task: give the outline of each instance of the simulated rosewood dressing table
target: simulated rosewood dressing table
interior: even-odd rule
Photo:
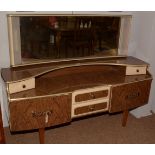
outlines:
[[[2,69],[1,74],[6,86],[8,98],[10,132],[28,130],[39,129],[40,143],[44,143],[44,129],[47,127],[54,126],[70,122],[77,117],[82,117],[87,115],[91,115],[95,113],[110,112],[108,113],[123,112],[122,122],[122,126],[126,125],[129,110],[136,108],[145,104],[148,102],[152,79],[151,75],[148,71],[149,64],[136,58],[132,57],[116,56],[118,57],[101,58],[89,58],[78,60],[66,60],[57,62],[57,61],[48,63],[36,64],[7,68]]]

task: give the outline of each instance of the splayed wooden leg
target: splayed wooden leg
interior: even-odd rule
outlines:
[[[3,124],[1,111],[1,106],[0,108],[0,144],[5,144],[5,138]]]
[[[125,127],[127,122],[128,115],[129,111],[128,110],[124,110],[123,113],[122,122],[122,126]]]
[[[40,128],[39,131],[39,136],[40,144],[44,144],[45,140],[45,128]]]

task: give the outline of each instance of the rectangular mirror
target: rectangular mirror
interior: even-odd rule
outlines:
[[[53,61],[70,60],[75,59],[80,59],[96,57],[117,56],[121,54],[125,54],[125,49],[122,53],[122,49],[127,48],[126,41],[128,36],[125,34],[129,33],[129,28],[126,26],[122,26],[125,18],[123,18],[120,16],[110,16],[76,15],[71,15],[67,16],[63,15],[39,15],[35,16],[31,15],[9,15],[8,17],[10,48],[11,62],[12,66],[27,64],[44,62]],[[122,41],[123,35],[126,35],[126,39]],[[127,28],[126,32],[124,28]]]

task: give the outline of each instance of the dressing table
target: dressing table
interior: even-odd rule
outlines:
[[[8,30],[11,68],[1,68],[1,75],[4,82],[3,92],[7,94],[8,104],[5,104],[10,129],[11,132],[26,131],[35,129],[39,129],[39,134],[40,144],[45,142],[44,136],[45,128],[60,125],[69,124],[76,118],[81,118],[87,116],[91,116],[98,113],[103,114],[106,112],[113,113],[122,112],[122,126],[126,125],[129,111],[142,105],[147,104],[149,97],[152,79],[152,75],[148,72],[149,64],[136,58],[128,56],[118,56],[123,54],[127,54],[132,15],[122,12],[117,13],[111,12],[104,12],[87,14],[87,11],[83,14],[73,11],[68,14],[63,12],[46,14],[45,12],[42,14],[34,13],[18,13],[8,14],[7,18],[8,24]],[[81,20],[79,27],[80,31],[93,28],[93,37],[93,52],[86,46],[81,49],[75,45],[71,46],[76,38],[76,34],[70,39],[70,30],[73,31],[78,16]],[[48,21],[52,18],[56,26],[52,29]],[[89,19],[89,25],[84,23],[85,19]],[[78,44],[81,44],[81,37],[78,37]],[[61,28],[67,25],[70,26],[65,30]],[[62,34],[69,31],[69,36]],[[117,29],[113,31],[113,26]],[[90,21],[90,16],[92,20]]]
[[[89,58],[58,61],[14,67],[4,68],[0,72],[5,83],[8,99],[8,107],[9,111],[8,115],[10,128],[10,132],[39,129],[39,133],[40,143],[44,143],[44,136],[45,128],[53,126],[60,125],[71,122],[74,118],[78,118],[99,113],[109,112],[110,113],[122,112],[122,126],[126,125],[129,110],[147,104],[151,87],[152,77],[148,70],[149,64],[136,58],[128,56],[114,56],[110,57],[91,57]]]

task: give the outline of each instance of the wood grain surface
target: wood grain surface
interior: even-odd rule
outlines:
[[[72,92],[79,89],[83,89],[106,85],[113,85],[124,84],[137,81],[140,80],[145,80],[149,78],[152,78],[150,74],[148,73],[145,75],[141,75],[125,76],[125,67],[121,66],[96,65],[91,66],[85,65],[87,66],[79,66],[61,69],[53,71],[35,78],[35,89],[33,89],[26,91],[18,93],[15,93],[10,95],[10,99],[15,99],[32,97],[43,96],[47,95],[65,93]]]
[[[132,109],[143,105],[146,104],[147,104],[149,97],[151,85],[152,80],[144,80],[146,81],[141,81],[124,85],[118,86],[112,88],[112,96],[110,106],[109,112],[116,112],[123,111],[128,109]]]
[[[33,99],[27,99],[20,101],[18,101],[10,102],[9,106],[10,112],[10,130],[13,131],[17,131],[34,129],[43,128],[55,125],[66,123],[71,121],[71,95],[63,95],[61,96],[49,97]]]
[[[25,79],[33,77],[37,77],[37,76],[42,74],[45,72],[49,72],[54,69],[57,69],[58,67],[62,67],[67,65],[71,67],[71,66],[78,65],[80,62],[80,65],[88,64],[92,64],[99,63],[105,65],[110,65],[115,66],[120,65],[125,67],[128,66],[148,66],[149,64],[143,61],[133,57],[128,56],[130,57],[124,57],[102,58],[103,57],[95,58],[93,57],[88,59],[78,60],[80,59],[75,60],[65,61],[61,60],[56,62],[46,63],[39,64],[33,65],[33,64],[31,65],[12,68],[3,68],[1,69],[2,75],[3,80],[6,82],[11,82]]]
[[[79,94],[75,96],[75,102],[78,102],[90,100],[100,98],[107,97],[108,95],[108,90],[104,90],[100,91],[96,91],[87,93]]]
[[[10,103],[9,104],[10,115],[9,119],[10,123],[10,131],[18,131],[36,129],[40,129],[65,123],[71,121],[71,115],[72,93],[77,90],[82,89],[91,88],[99,86],[105,86],[109,85],[112,86],[111,95],[111,102],[109,108],[110,113],[129,110],[135,108],[144,104],[148,102],[152,78],[151,74],[147,71],[146,75],[139,75],[125,76],[126,66],[148,66],[148,64],[138,59],[131,57],[121,57],[123,58],[104,59],[78,60],[55,62],[44,64],[25,66],[18,67],[12,68],[2,69],[2,77],[5,82],[13,82],[26,79],[26,78],[35,77],[35,88],[33,89],[11,94],[9,94]],[[76,102],[84,101],[94,98],[106,97],[108,92],[102,91],[97,92],[81,94],[76,96]],[[75,114],[81,114],[93,111],[107,108],[107,104],[100,103],[90,107],[89,105],[81,107],[75,108]]]
[[[82,114],[95,111],[107,108],[107,103],[106,102],[104,103],[100,103],[92,105],[79,107],[75,108],[74,113],[76,115]]]

